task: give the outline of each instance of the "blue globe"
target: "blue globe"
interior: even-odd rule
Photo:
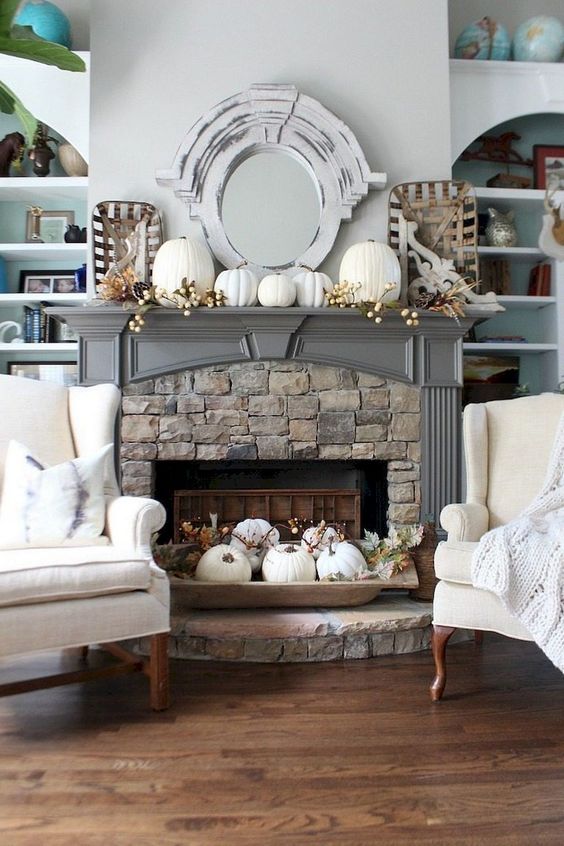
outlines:
[[[558,62],[564,53],[564,26],[557,18],[546,16],[537,16],[527,20],[518,27],[514,35],[512,48],[514,61],[542,62]]]
[[[484,17],[480,20],[468,25],[460,34],[456,40],[454,48],[454,56],[459,59],[492,60],[503,61],[509,59],[511,43],[508,32],[505,27],[488,17]]]
[[[44,39],[61,45],[70,48],[71,42],[70,22],[64,13],[56,6],[47,0],[28,0],[15,17],[13,22],[22,26],[30,26],[35,34]]]

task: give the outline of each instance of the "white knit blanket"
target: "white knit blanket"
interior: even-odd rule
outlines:
[[[492,530],[484,535],[473,555],[471,572],[473,585],[478,588],[488,590],[497,595],[509,612],[519,620],[539,646],[557,667],[564,673],[564,416],[562,414],[550,460],[546,480],[540,493],[518,517],[506,525]]]

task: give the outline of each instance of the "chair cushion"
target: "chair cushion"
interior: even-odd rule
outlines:
[[[6,460],[0,514],[0,548],[18,548],[26,545],[36,547],[55,546],[64,542],[96,537],[102,534],[105,520],[104,473],[105,465],[113,448],[111,443],[92,455],[73,459],[47,468],[31,454],[27,447],[12,439],[9,445]]]
[[[46,548],[0,550],[0,606],[4,606],[92,596],[137,590],[147,590],[150,584],[150,560],[131,551],[109,546]]]
[[[438,579],[463,584],[472,584],[471,573],[471,564],[473,553],[479,543],[473,542],[454,541],[450,542],[440,542],[437,547],[434,560],[435,573]]]

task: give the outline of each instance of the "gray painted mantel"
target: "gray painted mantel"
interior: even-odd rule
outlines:
[[[418,327],[407,327],[398,313],[388,313],[379,327],[357,312],[301,308],[281,309],[256,307],[244,308],[200,309],[186,319],[179,311],[160,308],[148,313],[143,331],[138,334],[128,331],[129,313],[113,303],[75,308],[51,308],[49,312],[66,320],[79,336],[79,382],[86,385],[110,381],[119,386],[164,374],[202,366],[266,360],[290,360],[347,368],[421,386],[421,498],[421,515],[438,515],[443,506],[460,498],[461,438],[462,338],[475,321],[469,317],[457,321],[435,313],[422,314]]]

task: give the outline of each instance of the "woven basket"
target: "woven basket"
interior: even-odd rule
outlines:
[[[144,270],[141,275],[144,281],[150,284],[154,258],[163,241],[162,223],[158,210],[151,204],[144,202],[135,202],[114,200],[98,203],[92,213],[92,234],[94,269],[96,284],[105,275],[110,267],[120,256],[116,254],[116,245],[112,233],[123,241],[132,234],[136,227],[143,218],[146,222],[146,240],[143,246],[144,260]]]
[[[411,550],[411,555],[413,559],[419,581],[419,587],[414,590],[410,591],[411,598],[422,601],[433,601],[435,587],[438,581],[435,575],[434,564],[434,556],[438,541],[436,531],[433,524],[425,524],[423,539],[419,545]]]

